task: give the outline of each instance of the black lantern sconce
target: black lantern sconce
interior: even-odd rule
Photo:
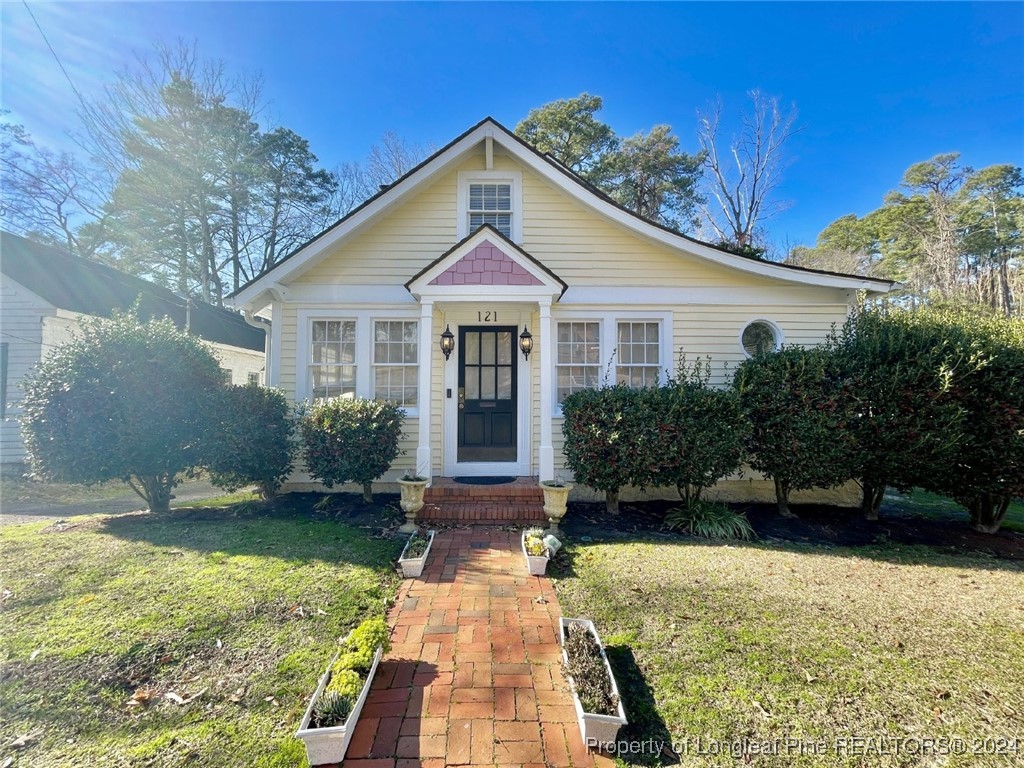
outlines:
[[[533,337],[525,326],[522,333],[519,337],[519,345],[525,359],[528,360],[529,356],[533,349]]]
[[[448,324],[446,324],[446,329],[441,335],[439,345],[440,343],[440,348],[444,355],[446,361],[449,359],[454,349],[455,343],[455,339]]]

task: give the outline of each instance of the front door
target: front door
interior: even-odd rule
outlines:
[[[458,429],[457,456],[459,462],[513,462],[517,460],[517,384],[516,327],[460,327],[458,345]]]

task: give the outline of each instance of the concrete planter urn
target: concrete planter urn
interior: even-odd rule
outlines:
[[[418,578],[422,575],[436,532],[431,529],[426,534],[427,542],[426,547],[420,555],[409,555],[410,547],[417,537],[424,537],[416,529],[404,547],[399,559],[399,563],[402,569],[403,577],[408,578]]]
[[[310,765],[316,765],[342,762],[368,694],[383,652],[383,647],[378,647],[371,666],[358,698],[344,724],[330,727],[311,727],[314,706],[331,679],[331,669],[338,657],[337,653],[332,659],[308,705],[296,735],[300,739],[305,743],[307,758]]]
[[[418,529],[415,522],[417,513],[424,507],[424,495],[428,479],[418,477],[406,477],[399,480],[401,494],[400,505],[405,514],[406,522],[398,530],[404,533],[412,533]]]
[[[616,681],[603,646],[592,621],[580,618],[560,618],[562,651],[563,661],[568,669],[569,660],[566,650],[566,636],[569,625],[582,624],[595,640],[599,648],[604,667],[610,681],[611,690],[617,702],[615,714],[610,715],[585,712],[576,691],[576,685],[571,675],[567,675],[573,694],[573,702],[581,734],[585,747],[589,748],[594,747],[600,748],[616,741],[619,730],[627,721]]]
[[[544,511],[548,518],[550,526],[549,532],[556,536],[561,533],[558,526],[566,512],[568,496],[574,486],[557,481],[541,481],[540,485],[544,495]]]

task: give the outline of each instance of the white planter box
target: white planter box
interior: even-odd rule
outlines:
[[[411,536],[404,548],[398,560],[405,578],[417,578],[421,576],[426,562],[429,555],[436,532],[432,529],[428,531],[429,542],[426,549],[421,557],[415,558],[406,558],[405,553],[415,535]]]
[[[343,760],[363,706],[367,697],[377,668],[383,653],[383,647],[378,648],[364,685],[356,702],[344,725],[322,728],[311,728],[310,724],[314,704],[322,693],[329,682],[331,666],[338,657],[336,653],[321,679],[295,735],[305,743],[308,762],[312,766],[328,763],[339,763]]]
[[[545,574],[547,564],[550,558],[550,552],[545,546],[545,550],[549,555],[539,556],[535,556],[528,554],[525,544],[526,532],[524,531],[521,538],[521,547],[528,566],[529,575],[540,576]]]
[[[583,624],[597,641],[605,668],[611,683],[611,689],[618,700],[617,715],[604,715],[585,712],[575,691],[575,684],[570,675],[569,680],[573,690],[573,701],[581,734],[585,747],[593,747],[615,742],[619,729],[627,722],[619,691],[602,643],[591,620],[579,618],[560,618],[560,630],[563,660],[568,666],[568,658],[565,648],[565,635],[567,627],[573,624]]]

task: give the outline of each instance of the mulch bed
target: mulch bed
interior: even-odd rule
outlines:
[[[790,505],[796,518],[782,518],[773,504],[731,505],[745,513],[760,540],[831,546],[856,547],[883,544],[921,545],[953,550],[959,553],[983,554],[1005,559],[1024,561],[1024,534],[1005,530],[992,535],[974,532],[969,525],[969,517],[966,510],[961,518],[938,520],[912,516],[897,509],[883,507],[880,521],[863,520],[860,510],[822,505]],[[620,538],[641,534],[677,538],[685,535],[664,530],[662,523],[667,512],[679,504],[671,501],[620,502],[620,514],[616,517],[607,513],[603,502],[570,502],[562,527],[573,537]]]

